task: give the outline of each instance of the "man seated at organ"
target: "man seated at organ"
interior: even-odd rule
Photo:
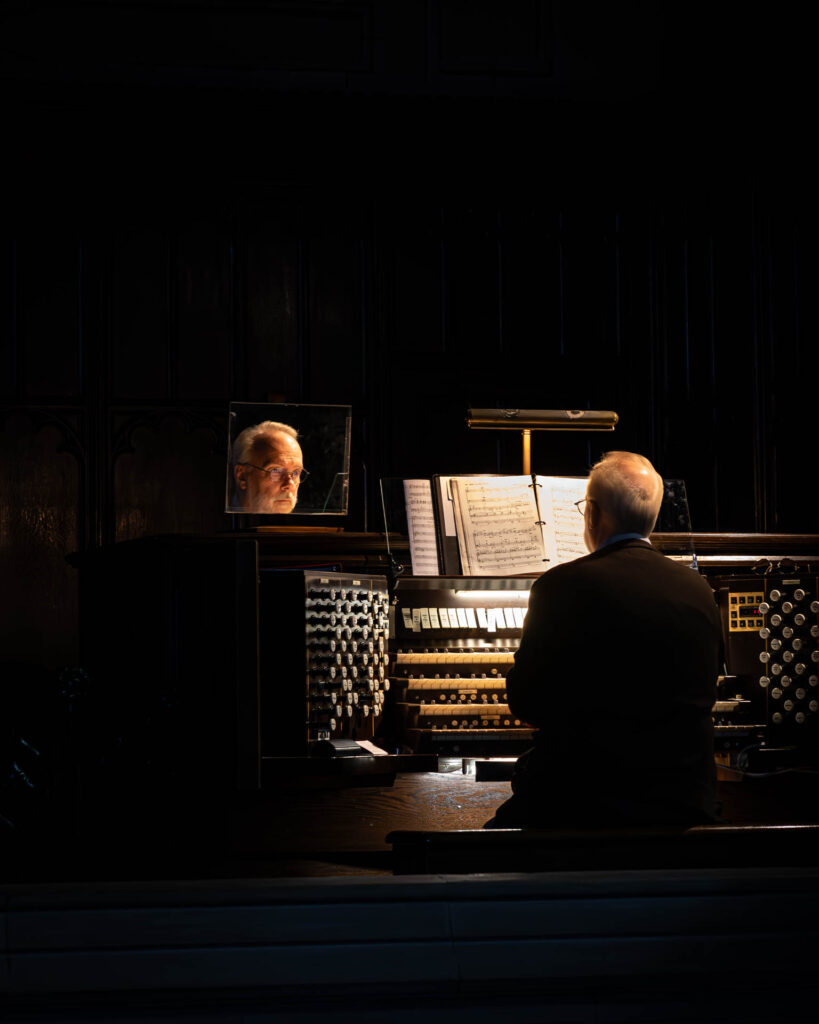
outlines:
[[[303,464],[303,457],[296,430],[287,424],[266,420],[241,430],[234,442],[232,449],[232,476],[233,492],[230,506],[232,510],[253,513],[291,513],[296,506],[299,486],[307,474]]]
[[[593,468],[578,511],[585,517],[584,538],[589,554],[549,570],[534,583],[519,649],[507,677],[508,703],[514,715],[537,728],[534,747],[519,758],[512,781],[513,796],[501,806],[486,827],[603,826],[657,824],[688,826],[716,821],[712,709],[722,657],[722,638],[719,614],[711,587],[693,570],[662,555],[649,542],[663,496],[663,481],[646,458],[630,452],[610,452]]]

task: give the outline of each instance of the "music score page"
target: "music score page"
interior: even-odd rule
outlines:
[[[404,490],[412,570],[414,576],[437,576],[440,571],[431,485],[429,479],[404,479]]]
[[[521,477],[452,478],[451,484],[463,575],[502,575],[541,572],[587,553],[583,538],[583,519],[573,503],[585,496],[586,478]]]
[[[546,524],[544,530],[549,567],[573,560],[588,553],[584,540],[584,520],[574,503],[585,498],[587,478],[559,477],[536,477],[541,486],[541,514]]]

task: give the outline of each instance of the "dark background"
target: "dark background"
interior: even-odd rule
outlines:
[[[222,510],[229,401],[350,403],[354,409],[350,530],[379,530],[378,478],[448,472],[520,472],[520,439],[465,428],[468,406],[613,409],[621,416],[615,435],[536,434],[532,468],[541,473],[583,473],[604,449],[617,446],[647,453],[663,476],[686,479],[694,530],[815,532],[810,494],[815,473],[817,280],[812,33],[796,5],[740,6],[718,15],[706,4],[516,1],[287,2],[105,2],[0,4],[4,162],[7,174],[0,255],[0,552],[2,659],[52,670],[77,661],[77,580],[66,554],[154,533],[208,533],[230,528]]]

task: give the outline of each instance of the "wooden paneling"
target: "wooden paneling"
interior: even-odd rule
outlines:
[[[16,273],[16,245],[13,239],[4,236],[0,244],[0,274],[2,278],[0,289],[0,395],[7,400],[14,397],[17,386],[17,341],[16,320],[17,316]]]
[[[170,414],[149,417],[143,414],[116,423],[119,442],[123,448],[114,464],[114,499],[115,539],[119,541],[147,535],[170,533],[208,533],[225,529],[225,454],[227,431],[227,414],[222,425],[203,423],[200,418]]]
[[[0,577],[4,581],[0,627],[0,646],[2,661],[54,666],[74,663],[76,656],[77,573],[66,564],[65,555],[79,547],[78,520],[81,503],[80,468],[76,455],[76,420],[42,414],[33,416],[22,412],[9,414],[0,420]]]
[[[245,1018],[306,1024],[318,1020],[400,1021],[404,1024],[444,1020],[490,1024],[498,1019],[541,1021],[695,1020],[711,1024],[727,1020],[811,1020],[815,1014],[817,875],[815,867],[743,867],[736,869],[516,873],[387,878],[244,879],[9,885],[3,890],[4,958],[3,994],[11,1010],[26,1003],[18,1019],[58,1020],[69,1003],[77,1020],[198,1020],[224,1024]]]

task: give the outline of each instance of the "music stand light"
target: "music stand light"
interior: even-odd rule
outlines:
[[[467,415],[467,426],[473,429],[518,430],[522,431],[523,455],[523,474],[531,474],[531,430],[579,431],[583,432],[602,431],[613,431],[619,419],[618,414],[612,411],[582,410],[479,409],[469,409]]]

